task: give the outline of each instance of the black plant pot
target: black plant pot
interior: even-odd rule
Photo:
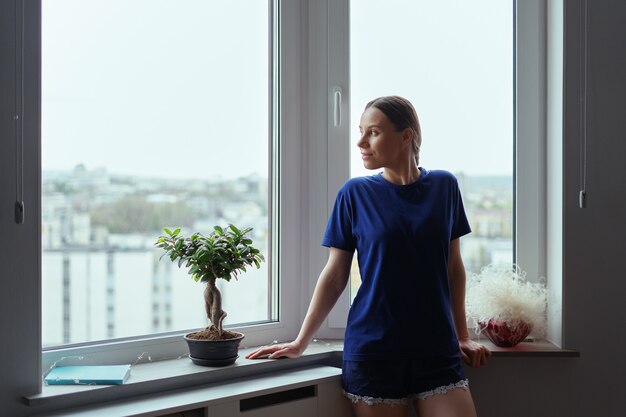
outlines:
[[[188,345],[190,354],[189,356],[194,364],[204,366],[225,366],[234,363],[238,357],[238,351],[239,345],[244,336],[243,334],[237,333],[238,337],[224,340],[201,340],[190,338],[186,334],[184,337]]]

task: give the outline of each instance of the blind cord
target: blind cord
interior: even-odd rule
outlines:
[[[581,0],[581,26],[580,35],[582,39],[580,41],[580,79],[579,83],[580,93],[580,121],[579,125],[580,139],[580,153],[579,168],[580,176],[579,183],[580,187],[579,198],[579,208],[586,208],[587,180],[587,100],[588,96],[587,92],[588,48],[588,7],[587,0]]]
[[[15,69],[14,73],[15,77],[15,117],[14,115],[15,127],[16,167],[16,191],[15,214],[15,222],[18,224],[24,224],[24,204],[23,197],[24,193],[23,178],[24,171],[23,167],[24,157],[23,149],[24,145],[23,139],[24,123],[24,32],[24,2],[21,0],[21,17],[19,14],[20,6],[19,8],[20,0],[15,0]]]

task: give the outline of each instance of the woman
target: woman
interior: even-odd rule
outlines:
[[[460,251],[459,238],[470,232],[456,179],[446,171],[429,171],[419,167],[421,132],[416,112],[408,100],[395,96],[379,97],[367,104],[360,123],[361,138],[358,143],[364,165],[368,169],[384,168],[382,174],[350,179],[339,192],[322,243],[330,248],[330,257],[320,276],[299,335],[293,342],[263,347],[247,356],[251,359],[267,355],[271,358],[300,356],[306,348],[347,284],[353,253],[357,250],[362,282],[349,313],[344,346],[342,381],[345,395],[351,399],[357,416],[405,416],[410,399],[420,417],[442,416],[451,417],[476,415],[461,361],[475,367],[485,364],[491,353],[483,346],[470,340],[466,326],[465,307],[465,273]]]

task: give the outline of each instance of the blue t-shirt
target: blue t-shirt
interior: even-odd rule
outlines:
[[[407,357],[427,357],[456,354],[459,349],[451,313],[450,294],[447,268],[450,242],[470,232],[456,178],[448,172],[437,170],[430,171],[420,168],[421,174],[417,182],[407,185],[397,185],[386,180],[381,174],[350,179],[339,191],[321,245],[357,252],[362,283],[350,309],[344,344],[344,360],[362,360]]]

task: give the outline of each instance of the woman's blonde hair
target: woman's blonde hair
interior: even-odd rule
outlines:
[[[407,128],[413,129],[412,150],[416,164],[419,166],[419,153],[422,141],[420,124],[417,114],[411,102],[404,98],[399,96],[384,96],[375,99],[366,104],[365,110],[374,107],[381,111],[394,125],[398,131],[402,131]]]

